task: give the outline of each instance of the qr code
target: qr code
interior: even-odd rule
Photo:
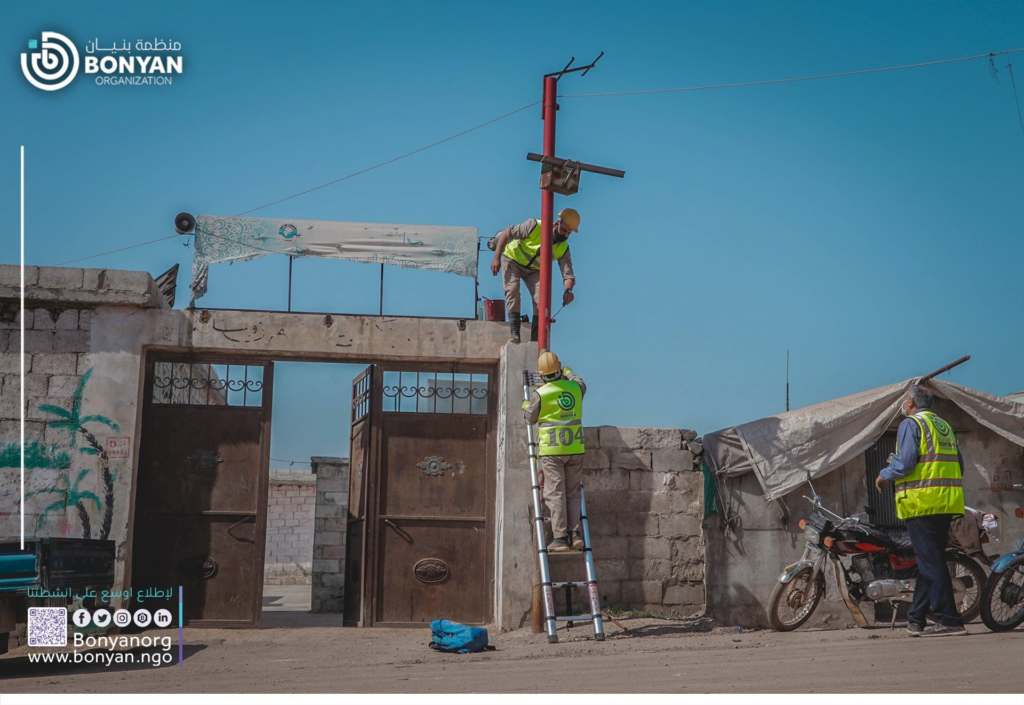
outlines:
[[[67,646],[67,609],[63,607],[35,607],[28,610],[28,645],[35,647]]]

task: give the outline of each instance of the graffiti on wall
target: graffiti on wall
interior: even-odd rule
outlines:
[[[109,539],[113,522],[114,492],[117,470],[113,468],[107,450],[95,434],[105,428],[119,433],[119,426],[108,417],[97,414],[82,415],[82,405],[85,389],[93,372],[91,367],[82,375],[67,406],[41,404],[36,409],[52,418],[46,421],[48,426],[59,430],[64,439],[63,443],[45,444],[36,439],[25,444],[25,468],[60,470],[56,483],[27,492],[26,499],[35,496],[49,496],[54,500],[40,511],[36,524],[37,531],[41,529],[53,514],[61,516],[60,531],[66,535],[70,530],[69,511],[75,511],[81,526],[83,538],[93,538],[94,518],[99,521],[98,538]],[[6,444],[0,453],[0,467],[20,467],[19,444]],[[87,480],[97,471],[102,485],[102,497],[88,488]]]

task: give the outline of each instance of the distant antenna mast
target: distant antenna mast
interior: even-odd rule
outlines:
[[[789,364],[790,352],[791,351],[787,350],[786,373],[786,411],[788,412],[790,409],[790,393],[789,370]]]

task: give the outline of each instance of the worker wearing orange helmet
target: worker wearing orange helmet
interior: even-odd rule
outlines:
[[[550,511],[553,540],[547,547],[548,551],[559,552],[585,549],[581,526],[581,506],[584,452],[584,435],[582,421],[582,403],[586,390],[584,382],[567,367],[562,367],[559,358],[553,352],[542,352],[538,359],[538,372],[545,383],[531,393],[529,401],[523,401],[523,407],[527,423],[538,425],[538,452],[543,479],[544,501]]]
[[[530,290],[533,301],[534,322],[531,328],[531,341],[536,341],[538,337],[537,317],[540,282],[541,222],[537,219],[531,218],[520,224],[507,227],[490,240],[488,246],[496,252],[491,265],[492,274],[496,276],[501,270],[510,328],[510,343],[520,343],[521,313],[520,281],[525,281]],[[574,300],[573,288],[575,281],[570,252],[567,240],[572,233],[578,232],[580,217],[576,209],[566,208],[558,213],[559,219],[552,229],[552,258],[558,261],[563,278],[564,291],[562,301],[565,306]]]

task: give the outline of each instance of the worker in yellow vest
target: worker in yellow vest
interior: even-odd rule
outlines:
[[[963,459],[950,425],[932,411],[933,393],[924,385],[913,385],[902,400],[901,411],[906,417],[899,426],[896,452],[887,467],[882,469],[875,483],[880,493],[888,481],[894,482],[897,517],[905,521],[917,561],[918,572],[912,604],[908,612],[908,632],[915,637],[967,635],[955,601],[952,581],[946,565],[945,554],[951,520],[964,514],[964,498],[962,485]],[[937,622],[932,627],[924,628],[929,609]]]
[[[533,299],[533,324],[531,328],[531,342],[538,339],[537,321],[540,279],[541,223],[538,219],[531,218],[518,225],[510,226],[498,233],[487,245],[496,251],[490,268],[495,277],[501,270],[510,330],[509,342],[520,343],[521,313],[520,281],[525,281]],[[575,281],[570,252],[567,240],[572,233],[578,232],[580,217],[577,211],[571,208],[561,210],[552,232],[552,259],[558,261],[563,279],[564,291],[562,301],[565,306],[574,300],[573,288]]]
[[[582,422],[582,403],[586,388],[584,382],[567,367],[563,368],[557,356],[551,352],[544,352],[538,358],[538,372],[545,383],[531,393],[530,400],[523,403],[527,424],[538,424],[538,452],[543,479],[543,495],[550,512],[553,541],[546,547],[550,551],[584,550],[584,543],[581,528],[581,496],[583,475],[584,437]]]

